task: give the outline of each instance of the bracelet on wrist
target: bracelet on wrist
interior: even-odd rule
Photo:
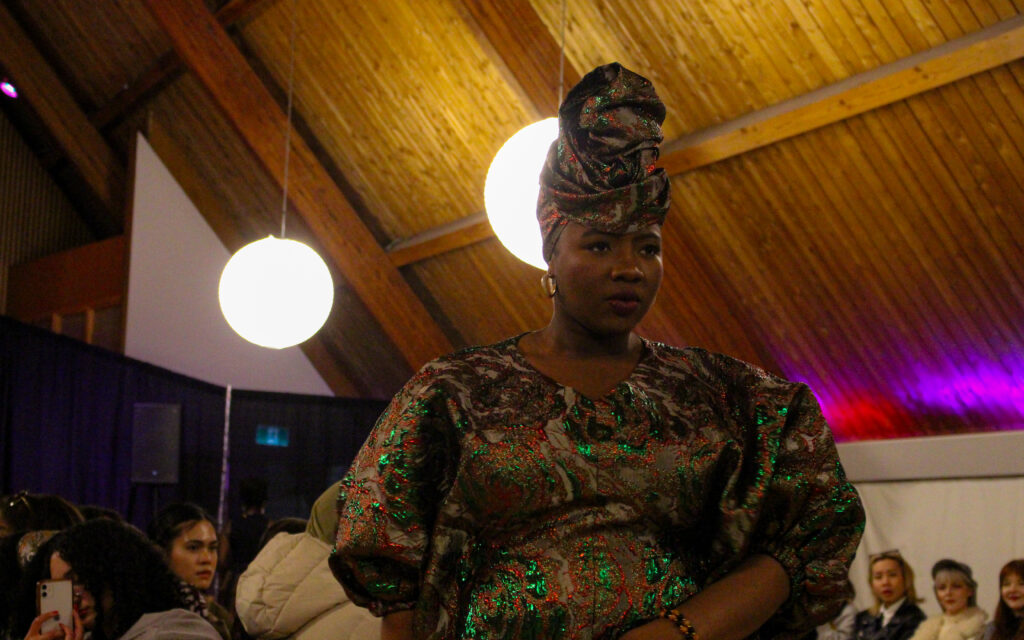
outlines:
[[[666,619],[673,623],[684,637],[684,640],[699,640],[692,623],[682,614],[676,611],[668,609],[663,609],[660,614],[661,617]]]

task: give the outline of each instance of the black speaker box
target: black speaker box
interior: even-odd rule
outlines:
[[[134,406],[132,428],[132,459],[131,482],[143,484],[176,484],[179,480],[180,440],[181,434],[181,406],[177,404],[137,403]]]

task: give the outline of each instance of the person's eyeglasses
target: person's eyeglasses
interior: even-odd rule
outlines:
[[[902,560],[902,557],[898,549],[890,549],[869,556],[869,562],[873,563],[879,560],[885,559]]]

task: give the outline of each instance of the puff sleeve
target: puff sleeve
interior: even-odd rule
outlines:
[[[751,419],[757,426],[747,444],[746,469],[741,470],[748,482],[745,491],[736,493],[736,501],[723,505],[722,545],[729,546],[740,540],[750,554],[766,554],[777,560],[790,576],[790,593],[786,602],[757,634],[764,638],[795,637],[834,617],[852,595],[849,591],[848,572],[864,528],[864,512],[857,492],[847,480],[832,437],[819,406],[810,389],[802,383],[786,383],[777,389],[773,380],[771,393],[754,393]]]
[[[340,485],[338,504],[339,520],[334,549],[329,561],[331,569],[352,600],[378,616],[414,607],[419,595],[421,571],[438,503],[450,481],[447,462],[455,448],[448,445],[451,417],[441,386],[437,384],[428,364],[393,399],[374,427]]]

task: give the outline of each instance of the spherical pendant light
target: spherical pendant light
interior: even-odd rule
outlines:
[[[547,269],[542,252],[542,240],[536,216],[536,207],[539,190],[539,176],[549,148],[558,135],[558,118],[548,118],[525,127],[511,137],[495,155],[487,174],[484,190],[485,206],[488,218],[497,237],[505,247],[519,259],[540,269]]]
[[[229,325],[246,340],[264,347],[280,349],[303,342],[319,330],[332,310],[334,288],[331,276],[322,258],[308,246],[299,241],[269,237],[249,244],[233,255],[225,267],[220,280],[219,298],[222,311]]]

